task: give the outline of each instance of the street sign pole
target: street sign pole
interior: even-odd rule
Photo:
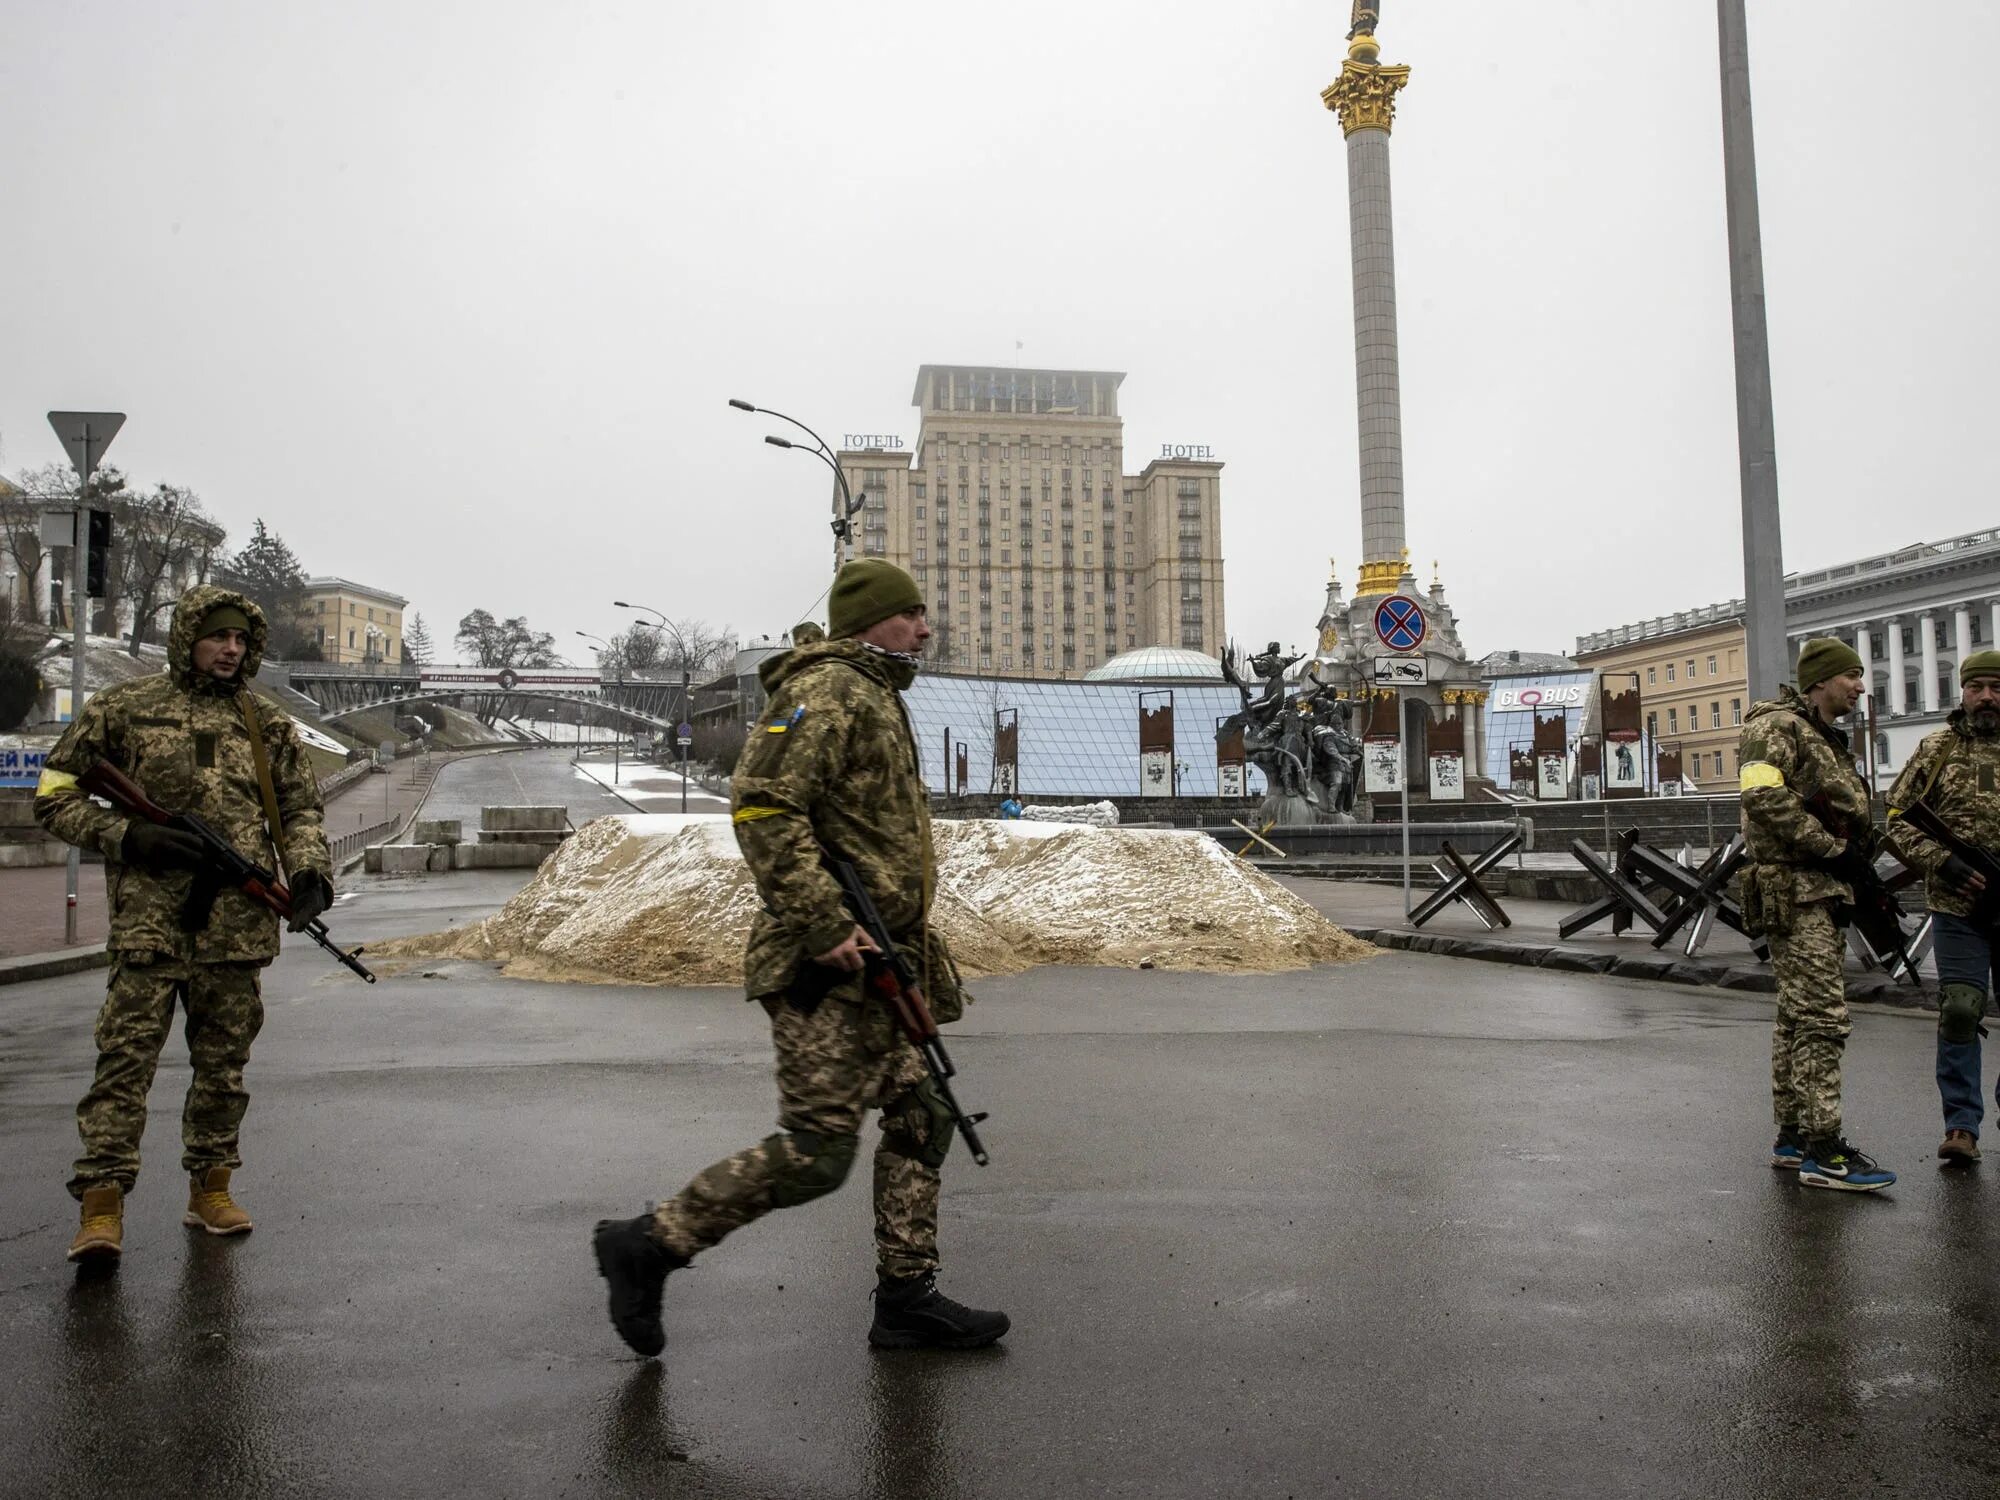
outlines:
[[[1411,893],[1411,856],[1407,729],[1408,725],[1404,693],[1398,688],[1395,693],[1398,719],[1399,771],[1401,787],[1403,902],[1406,922],[1410,916],[1412,908]]]
[[[80,476],[79,500],[74,522],[68,600],[72,615],[71,725],[80,715],[85,689],[86,612],[90,507],[89,490],[94,468],[125,419],[124,413],[51,411],[46,415]],[[72,946],[77,942],[77,916],[79,900],[81,850],[72,844],[67,858],[65,944]]]

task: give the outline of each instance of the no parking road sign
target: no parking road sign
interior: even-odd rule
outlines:
[[[1378,638],[1389,650],[1403,652],[1415,650],[1422,642],[1426,633],[1426,620],[1421,608],[1415,600],[1400,594],[1388,596],[1379,604],[1374,616],[1374,627]]]

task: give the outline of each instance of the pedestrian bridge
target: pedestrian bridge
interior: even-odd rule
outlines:
[[[630,725],[648,728],[671,737],[688,712],[687,691],[680,678],[607,677],[595,670],[563,667],[547,669],[436,665],[421,667],[372,664],[281,663],[292,688],[317,704],[322,719],[332,722],[372,710],[406,708],[425,703],[469,704],[481,718],[527,717],[531,705],[552,704],[587,708]]]

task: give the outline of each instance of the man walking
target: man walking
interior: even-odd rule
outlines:
[[[278,952],[277,918],[238,890],[209,888],[197,875],[205,856],[194,835],[122,816],[91,801],[77,781],[102,761],[117,767],[169,810],[196,813],[245,857],[268,868],[276,847],[290,880],[293,931],[300,929],[332,904],[331,867],[315,773],[289,717],[273,705],[256,703],[246,684],[261,664],[267,633],[262,611],[242,594],[205,584],[185,592],[173,611],[166,672],[104,688],[85,705],[48,756],[34,802],[35,816],[48,832],[106,857],[112,965],[107,997],[96,1026],[98,1056],[94,1079],[77,1110],[83,1146],[68,1187],[81,1206],[81,1224],[67,1254],[71,1260],[114,1260],[122,1253],[122,1206],[138,1175],[147,1095],[177,1004],[182,1008],[193,1077],[184,1106],[182,1166],[191,1176],[185,1223],[219,1236],[248,1232],[253,1221],[230,1196],[231,1175],[241,1164],[237,1138],[248,1101],[242,1075],[263,1017],[259,974]]]
[[[1977,1142],[1982,1118],[1980,1035],[1996,961],[1995,903],[2000,893],[1988,890],[1985,878],[1951,850],[1902,821],[1899,813],[1922,801],[1953,834],[1989,852],[2000,854],[2000,650],[1971,653],[1960,664],[1961,702],[1944,727],[1924,739],[1891,790],[1888,837],[1905,862],[1924,873],[1940,990],[1936,1074],[1946,1129],[1937,1153],[1943,1166],[1969,1166],[1981,1159]]]
[[[696,1175],[675,1197],[635,1219],[599,1221],[592,1242],[614,1325],[629,1347],[648,1357],[663,1349],[662,1290],[667,1274],[765,1213],[810,1202],[840,1187],[855,1161],[866,1111],[880,1109],[882,1134],[872,1160],[878,1283],[870,1342],[880,1347],[979,1347],[999,1339],[1010,1327],[1005,1314],[967,1308],[936,1290],[939,1172],[955,1133],[951,1114],[887,1007],[860,983],[870,944],[821,859],[828,854],[854,863],[893,939],[921,975],[937,1021],[956,1020],[964,1001],[944,938],[927,924],[934,878],[927,794],[901,692],[913,682],[928,629],[925,603],[909,574],[881,560],[843,565],[830,591],[829,639],[798,645],[761,669],[769,703],[738,761],[732,795],[735,835],[764,902],[751,927],[745,962],[747,989],[771,1017],[780,1100],[779,1132]]]
[[[1871,874],[1877,839],[1871,822],[1869,794],[1854,766],[1846,737],[1833,722],[1850,711],[1865,693],[1865,668],[1853,648],[1835,638],[1814,638],[1800,650],[1796,689],[1781,686],[1778,698],[1756,704],[1746,719],[1739,750],[1742,827],[1749,863],[1744,875],[1745,916],[1769,939],[1779,994],[1772,1058],[1773,1107],[1778,1132],[1771,1159],[1774,1167],[1797,1170],[1805,1185],[1854,1191],[1880,1190],[1897,1179],[1841,1136],[1841,1061],[1851,1023],[1843,989],[1845,907],[1854,902],[1854,882]]]

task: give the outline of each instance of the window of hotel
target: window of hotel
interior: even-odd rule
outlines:
[[[923,520],[926,516],[926,506],[920,504],[914,507],[914,515],[917,520]]]
[[[1707,675],[1713,676],[1717,674],[1717,657],[1712,654],[1707,657],[1706,662]]]
[[[1665,671],[1666,681],[1671,682],[1676,681],[1676,669],[1674,664],[1670,662],[1666,664]]]
[[[1656,685],[1657,681],[1656,667],[1648,666],[1646,670],[1647,678],[1647,683],[1649,686]]]
[[[1696,662],[1692,659],[1688,659],[1686,663],[1686,673],[1688,681],[1693,681],[1696,676]]]
[[[927,559],[927,548],[920,546],[915,549],[915,560],[920,564],[924,563]]]
[[[1732,726],[1740,726],[1742,722],[1742,716],[1741,699],[1731,699],[1731,717],[1730,721]]]
[[[1674,708],[1668,708],[1668,733],[1677,733],[1679,728],[1678,717],[1678,710]]]
[[[1688,727],[1690,733],[1694,732],[1700,728],[1699,704],[1689,704]]]
[[[1721,728],[1720,702],[1710,702],[1710,728]]]

